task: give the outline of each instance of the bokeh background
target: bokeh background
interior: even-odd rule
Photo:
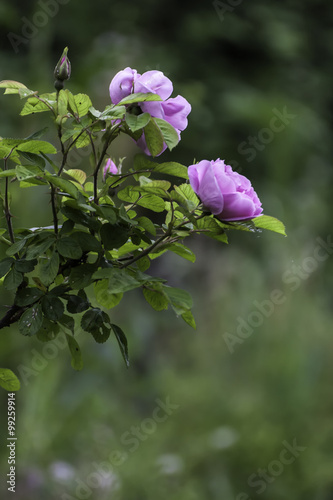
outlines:
[[[124,368],[115,340],[97,346],[88,334],[79,333],[85,366],[82,372],[72,370],[68,351],[59,345],[48,350],[36,340],[20,336],[15,327],[0,332],[0,365],[13,369],[21,378],[22,388],[17,394],[17,499],[48,499],[205,500],[291,499],[296,500],[331,500],[333,496],[333,443],[332,236],[332,171],[333,5],[327,2],[316,0],[188,1],[76,0],[0,1],[0,79],[20,80],[33,90],[52,91],[54,65],[67,45],[72,65],[71,91],[88,93],[99,110],[109,103],[108,86],[114,74],[128,65],[142,71],[161,69],[174,83],[174,95],[181,94],[193,104],[188,126],[177,149],[163,156],[189,165],[196,160],[223,158],[252,181],[267,214],[278,217],[286,223],[288,238],[271,233],[231,233],[229,247],[205,238],[194,238],[189,244],[198,256],[194,265],[176,256],[166,256],[154,265],[154,272],[167,278],[170,284],[188,289],[194,297],[197,328],[195,332],[170,312],[156,313],[135,291],[111,314],[128,335],[131,359],[131,369]],[[0,96],[0,136],[24,137],[48,123],[48,116],[18,117],[22,104],[16,96]],[[50,224],[50,215],[42,209],[46,203],[32,188],[13,192],[12,205],[16,226]],[[10,495],[5,485],[7,471],[6,420],[7,394],[1,391],[1,486],[4,498]],[[137,150],[127,137],[114,150],[114,156],[126,156],[127,166]],[[86,168],[87,156],[72,157],[73,167]],[[274,290],[280,290],[280,304],[269,305]],[[1,305],[8,304],[8,295],[1,290]],[[161,403],[170,402],[168,410],[156,410]],[[317,255],[319,237],[326,243]],[[242,339],[237,332],[242,322],[245,333]],[[238,343],[225,342],[238,335]],[[282,113],[284,123],[273,118]]]

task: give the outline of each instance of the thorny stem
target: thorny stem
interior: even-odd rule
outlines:
[[[171,220],[168,228],[166,232],[159,237],[155,242],[144,250],[139,254],[131,259],[126,263],[120,266],[121,270],[122,269],[131,265],[137,261],[144,257],[150,253],[163,241],[172,236],[173,229],[177,230],[181,227],[189,223],[189,220],[186,220],[181,223],[178,226],[174,227]],[[196,218],[196,221],[200,219],[205,215],[203,214]],[[178,240],[177,236],[175,239],[169,241],[174,242]],[[171,202],[172,211],[174,214],[174,208]]]
[[[140,170],[131,172],[124,174],[121,175],[120,178],[117,179],[109,185],[109,188],[111,188],[118,182],[124,178],[138,174],[143,173],[153,172],[153,170],[151,169],[142,169],[144,170]]]
[[[15,242],[14,234],[13,229],[12,222],[11,220],[12,216],[10,212],[9,201],[9,179],[10,178],[6,177],[5,182],[5,190],[4,209],[5,217],[7,224],[9,236],[12,244]],[[13,150],[14,149],[12,149],[7,157],[4,158],[4,170],[7,170],[7,161]]]
[[[55,116],[55,117],[57,116],[55,110],[53,108],[48,102],[41,98],[37,95],[35,97],[41,102],[45,104],[53,113]]]
[[[171,228],[170,228],[162,235],[151,245],[144,250],[138,255],[134,257],[128,262],[119,267],[122,269],[125,268],[139,260],[149,254],[152,250],[156,248],[159,244],[170,236],[171,236],[172,232]]]
[[[98,175],[99,171],[104,159],[107,150],[109,146],[113,140],[115,135],[114,133],[117,132],[118,127],[119,129],[119,124],[115,124],[110,130],[110,134],[108,138],[106,139],[99,159],[93,174],[94,184],[94,201],[97,205],[98,203],[98,192],[97,188],[98,180]]]
[[[67,157],[69,150],[66,151],[64,145],[62,141],[62,128],[60,123],[58,126],[58,135],[61,147],[62,158],[62,162],[59,170],[57,174],[59,176],[60,176],[65,166],[67,159]]]
[[[56,187],[54,186],[50,183],[51,191],[51,202],[53,218],[54,228],[54,232],[56,236],[58,233],[58,222],[57,213],[56,194]]]

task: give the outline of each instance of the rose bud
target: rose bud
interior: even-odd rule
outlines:
[[[56,66],[54,71],[54,75],[56,79],[57,80],[61,82],[62,82],[69,79],[71,74],[71,64],[67,56],[68,51],[68,47],[66,47],[63,52],[63,53]]]

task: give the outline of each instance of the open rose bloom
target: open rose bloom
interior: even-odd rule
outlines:
[[[225,164],[223,160],[218,159],[214,161],[203,160],[197,164],[190,166],[188,170],[190,184],[203,203],[204,207],[221,220],[228,221],[234,221],[254,218],[262,214],[263,209],[260,201],[249,180],[245,177],[233,171],[231,166]]]
[[[180,139],[180,132],[184,130],[187,126],[188,122],[187,118],[191,110],[191,106],[185,98],[179,95],[174,98],[169,98],[173,90],[172,82],[161,72],[154,70],[145,72],[141,75],[135,70],[128,67],[117,73],[112,80],[109,88],[111,100],[113,104],[117,104],[124,98],[133,93],[153,93],[159,95],[163,101],[155,101],[139,103],[139,107],[142,113],[147,112],[153,117],[162,119],[166,121],[174,127]],[[143,134],[137,142],[138,146],[148,155],[150,154]],[[162,152],[167,148],[165,143]]]

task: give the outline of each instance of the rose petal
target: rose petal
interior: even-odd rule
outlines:
[[[233,220],[239,220],[252,218],[255,216],[256,210],[255,204],[251,198],[243,193],[235,192],[237,193],[228,194],[224,195],[224,209],[217,215],[220,220],[232,221]]]
[[[223,209],[224,202],[222,194],[214,175],[214,171],[210,161],[204,160],[197,164],[190,166],[188,172],[191,186],[196,193],[200,198],[204,206],[210,210],[215,215],[220,213]],[[192,178],[193,180],[193,186],[192,183]]]
[[[186,99],[179,95],[175,98],[170,98],[166,101],[162,103],[162,105],[165,115],[165,120],[167,121],[175,128],[182,131],[187,127],[188,123],[187,117],[191,111],[191,106]]]
[[[112,80],[110,84],[109,89],[111,100],[113,104],[118,104],[121,100],[129,95],[133,92],[134,87],[134,83],[138,77],[140,77],[136,70],[135,70],[128,67],[123,70],[117,73]]]
[[[145,93],[150,92],[158,94],[163,100],[167,99],[171,94],[173,90],[173,86],[171,81],[160,71],[152,70],[146,72],[139,77],[135,82],[134,87],[134,92],[141,92]]]

